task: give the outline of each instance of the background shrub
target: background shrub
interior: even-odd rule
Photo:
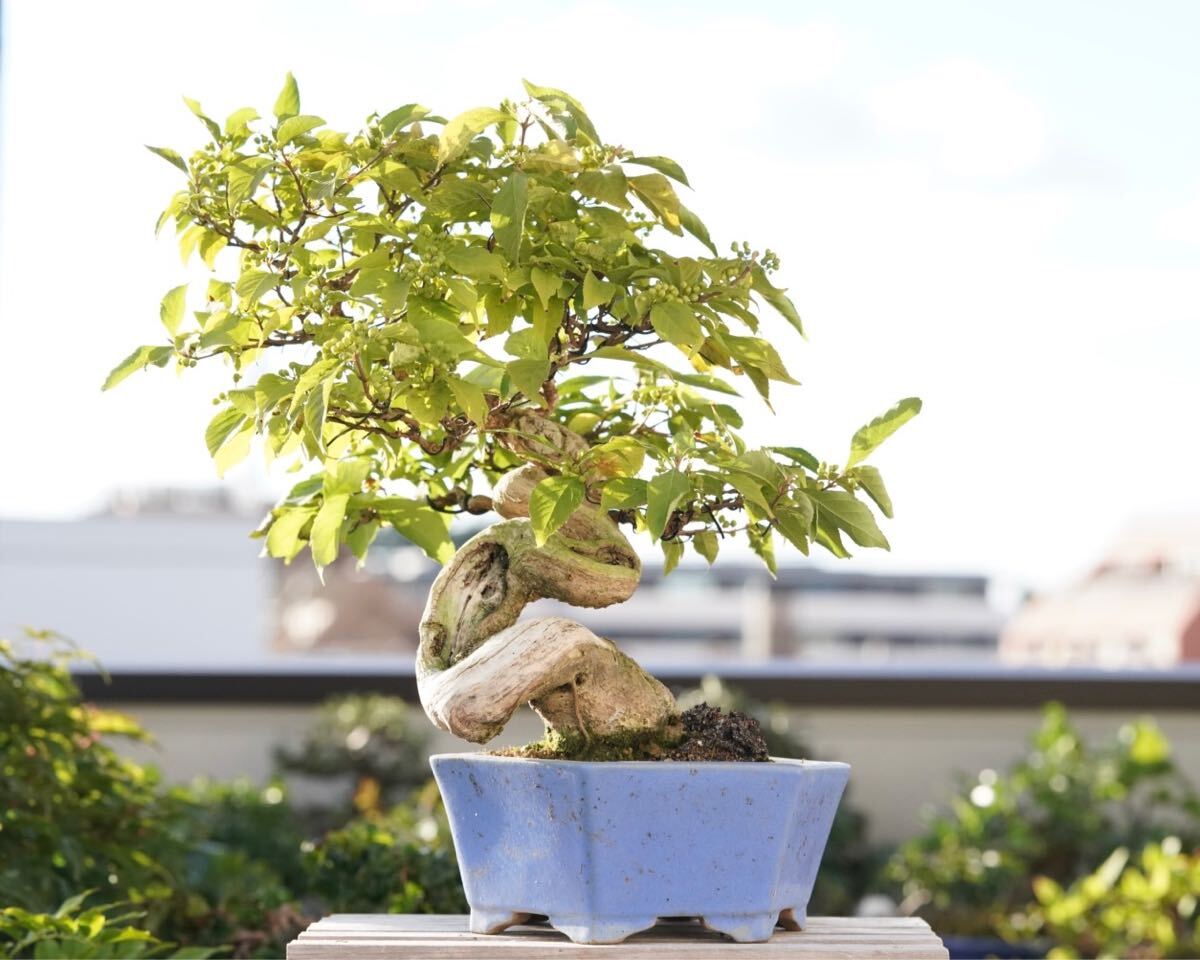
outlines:
[[[1152,721],[1142,720],[1123,726],[1114,742],[1089,750],[1059,704],[1047,705],[1041,727],[1032,738],[1030,752],[1002,776],[988,769],[971,779],[964,779],[948,810],[931,817],[925,833],[901,846],[888,865],[886,877],[900,886],[905,911],[921,913],[939,933],[1020,937],[1031,934],[1026,915],[1034,898],[1033,877],[1044,876],[1064,885],[1091,872],[1119,846],[1136,847],[1176,833],[1190,846],[1200,841],[1200,800],[1172,761],[1168,742]]]
[[[1200,850],[1185,853],[1178,837],[1168,837],[1160,843],[1145,845],[1140,857],[1131,863],[1129,850],[1121,846],[1094,872],[1064,888],[1049,878],[1039,877],[1033,882],[1038,903],[1032,926],[1055,944],[1048,955],[1052,958],[1098,957],[1181,958],[1200,956],[1200,911],[1196,908],[1200,890]]]

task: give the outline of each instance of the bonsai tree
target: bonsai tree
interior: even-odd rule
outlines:
[[[301,109],[297,83],[289,74],[269,121],[245,107],[218,124],[187,99],[211,139],[188,159],[168,148],[150,147],[187,178],[157,222],[175,226],[185,264],[199,257],[214,273],[203,291],[177,285],[161,301],[166,342],[139,347],[109,374],[106,390],[141,368],[217,360],[232,372],[205,437],[220,473],[242,459],[260,436],[265,455],[305,474],[257,530],[269,555],[290,562],[306,549],[321,569],[344,547],[361,559],[384,523],[442,563],[421,626],[417,668],[423,707],[436,725],[472,742],[490,741],[521,703],[530,702],[548,725],[543,750],[567,757],[650,754],[681,736],[671,693],[610,642],[567,618],[517,619],[525,605],[543,596],[593,608],[626,600],[637,587],[641,562],[622,528],[649,534],[673,569],[689,546],[711,564],[723,544],[742,536],[773,572],[779,538],[807,554],[814,544],[844,558],[848,545],[888,548],[866,499],[887,517],[893,510],[879,473],[864,458],[921,407],[907,398],[854,434],[844,467],[825,463],[798,445],[749,448],[734,399],[750,389],[769,405],[772,382],[796,383],[759,324],[764,304],[802,334],[793,302],[770,280],[779,258],[736,242],[723,256],[677,191],[689,185],[681,165],[665,157],[640,155],[604,140],[577,100],[562,91],[527,83],[525,100],[472,109],[447,120],[414,103],[371,116],[358,133],[340,133]],[[500,515],[501,519],[455,551],[448,529],[454,513]]]

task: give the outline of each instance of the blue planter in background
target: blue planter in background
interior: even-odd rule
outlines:
[[[546,915],[551,925],[579,943],[614,943],[653,925],[659,916],[701,917],[708,926],[742,942],[768,940],[777,922],[791,929],[802,927],[817,870],[849,771],[847,764],[790,760],[770,762],[594,762],[530,760],[477,754],[448,754],[430,758],[448,812],[474,933],[496,933],[533,915]]]

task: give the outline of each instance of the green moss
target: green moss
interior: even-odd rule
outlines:
[[[684,732],[678,715],[671,717],[663,727],[652,729],[634,729],[609,735],[587,738],[573,731],[563,732],[549,728],[542,739],[531,744],[494,751],[495,755],[539,759],[598,761],[657,760],[681,741]]]

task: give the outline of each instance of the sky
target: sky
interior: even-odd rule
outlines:
[[[894,549],[845,561],[862,570],[980,572],[1014,584],[1045,588],[1085,572],[1119,531],[1147,517],[1200,513],[1199,377],[1200,115],[1200,5],[1184,2],[876,2],[836,3],[408,2],[137,4],[8,0],[4,5],[0,125],[0,517],[71,519],[98,508],[115,489],[217,484],[202,438],[220,371],[151,371],[101,395],[103,377],[133,346],[159,338],[158,300],[187,276],[169,237],[155,240],[152,224],[179,182],[177,171],[143,149],[146,142],[194,150],[204,132],[179,98],[194,96],[217,118],[248,104],[267,114],[288,69],[298,76],[304,111],[349,128],[371,113],[416,100],[445,115],[521,95],[521,77],[575,93],[607,140],[681,161],[695,189],[683,201],[703,216],[719,246],[746,239],[781,255],[780,277],[807,322],[808,341],[790,339],[781,323],[769,329],[801,386],[778,390],[774,417],[746,402],[752,438],[803,447],[842,463],[852,431],[903,396],[921,395],[926,409],[876,454],[898,512],[886,529]],[[250,460],[223,481],[244,495],[267,494],[279,482]]]

